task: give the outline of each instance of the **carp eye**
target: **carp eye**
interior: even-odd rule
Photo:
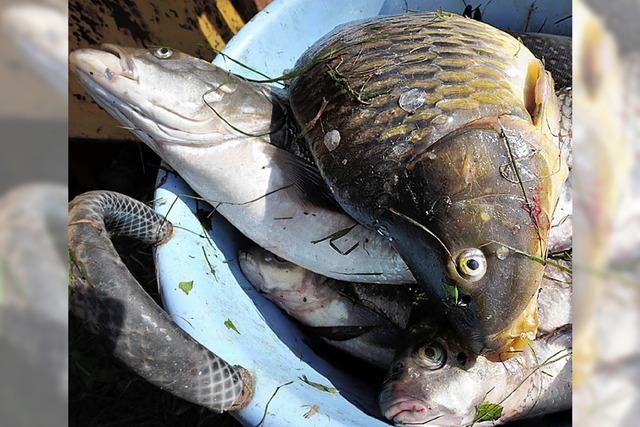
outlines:
[[[170,58],[173,54],[173,50],[169,48],[165,47],[159,47],[153,52],[154,56],[155,56],[160,59],[166,59]]]
[[[481,250],[474,248],[470,248],[462,251],[458,256],[456,263],[456,268],[459,274],[465,279],[473,282],[482,278],[486,272],[487,266],[486,259]]]
[[[424,344],[417,348],[415,354],[419,363],[426,368],[432,370],[440,369],[446,363],[446,353],[443,347],[438,342],[429,342],[431,343]]]

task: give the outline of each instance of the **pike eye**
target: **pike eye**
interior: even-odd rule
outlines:
[[[268,263],[276,262],[279,263],[287,263],[288,261],[274,254],[269,254],[264,256],[264,261]]]
[[[419,364],[430,370],[436,370],[441,368],[446,363],[446,351],[438,342],[431,342],[422,345],[415,350],[415,355]]]
[[[470,248],[462,251],[458,256],[456,262],[456,268],[459,274],[465,279],[471,281],[476,281],[480,279],[485,275],[487,267],[486,258],[481,250],[474,248]]]
[[[153,52],[154,56],[160,59],[166,59],[170,58],[173,54],[173,50],[169,48],[165,47],[159,47]]]

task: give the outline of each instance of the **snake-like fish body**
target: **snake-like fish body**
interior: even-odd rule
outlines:
[[[71,308],[74,314],[85,321],[88,327],[108,340],[113,346],[113,353],[133,370],[151,383],[177,396],[217,412],[241,409],[250,401],[253,391],[253,378],[244,368],[231,365],[202,346],[174,323],[166,312],[161,309],[143,289],[131,274],[118,255],[109,236],[127,236],[152,245],[159,245],[171,238],[172,226],[168,221],[144,204],[121,194],[112,192],[89,192],[77,197],[70,203],[68,240],[71,269]]]

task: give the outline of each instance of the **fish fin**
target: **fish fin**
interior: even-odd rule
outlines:
[[[550,72],[546,71],[541,61],[535,60],[529,64],[527,79],[525,86],[525,106],[531,117],[533,124],[544,133],[554,138],[558,137],[560,119],[558,98],[555,93],[554,86],[554,81]]]
[[[278,156],[285,175],[292,183],[295,188],[302,193],[305,199],[314,205],[336,211],[342,211],[330,190],[321,176],[319,171],[316,166],[286,151],[280,150]]]
[[[309,329],[316,335],[334,341],[345,341],[359,337],[378,327],[375,325],[370,325],[368,326],[338,326],[316,327],[310,327]]]

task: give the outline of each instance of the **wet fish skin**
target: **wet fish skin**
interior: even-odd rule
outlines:
[[[340,279],[394,284],[412,282],[413,277],[390,243],[374,232],[355,225],[354,220],[343,213],[314,203],[296,187],[288,168],[295,163],[292,155],[271,144],[274,140],[285,138],[289,133],[284,121],[286,109],[282,108],[281,101],[268,87],[247,82],[207,62],[167,48],[141,49],[107,45],[100,49],[79,49],[70,54],[71,70],[99,104],[163,158],[202,197],[208,201],[242,233],[257,243],[269,247],[280,256],[319,273]],[[326,237],[346,229],[351,230],[333,243]]]
[[[421,424],[431,420],[427,425],[442,426],[461,426],[471,424],[476,412],[476,408],[481,402],[499,403],[503,408],[502,416],[497,421],[497,425],[515,419],[561,411],[571,407],[571,284],[566,282],[567,275],[551,267],[538,295],[538,313],[540,317],[540,328],[537,339],[529,344],[523,351],[511,359],[501,363],[494,363],[482,356],[475,358],[471,355],[450,336],[427,323],[416,325],[410,332],[406,346],[398,352],[385,380],[380,396],[381,409],[387,418],[397,424]],[[441,352],[444,362],[434,363],[435,358],[429,356]],[[543,363],[545,368],[538,368]]]
[[[488,25],[448,14],[428,13],[375,18],[340,27],[310,48],[296,66],[303,71],[291,84],[291,104],[298,123],[307,123],[321,112],[317,123],[306,136],[317,165],[341,206],[360,223],[377,230],[390,239],[426,292],[441,302],[438,309],[449,318],[461,338],[475,353],[492,353],[497,359],[502,351],[523,346],[527,335],[535,334],[535,293],[542,276],[541,265],[512,253],[503,260],[495,256],[502,244],[544,258],[551,218],[567,168],[560,161],[557,143],[559,112],[552,79],[535,57],[516,39]],[[473,283],[460,277],[456,263],[459,255],[471,248],[482,248],[488,271],[482,279]],[[449,297],[443,282],[457,286],[463,304],[447,304]],[[526,195],[510,163],[517,157]]]
[[[536,366],[536,356],[540,362],[560,351],[568,353],[571,347],[571,275],[549,266],[537,297],[540,320],[538,339],[514,359],[499,364],[468,353],[434,313],[411,326],[408,334],[403,330],[410,321],[410,312],[415,308],[416,294],[403,287],[376,286],[333,281],[282,260],[262,248],[253,247],[239,255],[239,264],[244,274],[254,287],[299,322],[311,328],[311,335],[331,330],[333,335],[319,335],[328,343],[352,355],[382,368],[391,368],[380,396],[381,410],[396,422],[420,422],[445,414],[440,421],[448,426],[469,424],[467,417],[492,386],[497,386],[486,399],[495,403],[519,384]],[[570,370],[564,357],[558,364],[549,364],[544,375],[533,374],[515,394],[504,402],[505,415],[501,420],[562,410],[570,405]],[[440,370],[430,370],[421,365],[414,354],[416,347],[435,340],[447,350],[447,362]],[[405,409],[404,415],[393,417],[397,409]],[[400,349],[393,366],[392,362],[396,349]],[[536,399],[535,411],[528,412]],[[428,406],[432,411],[421,411]]]
[[[408,286],[380,286],[337,281],[312,272],[282,259],[262,248],[255,246],[245,251],[241,251],[238,257],[239,264],[245,276],[254,287],[288,314],[304,325],[311,328],[311,333],[319,336],[329,344],[378,367],[385,369],[389,366],[408,322],[413,300],[413,293]]]

